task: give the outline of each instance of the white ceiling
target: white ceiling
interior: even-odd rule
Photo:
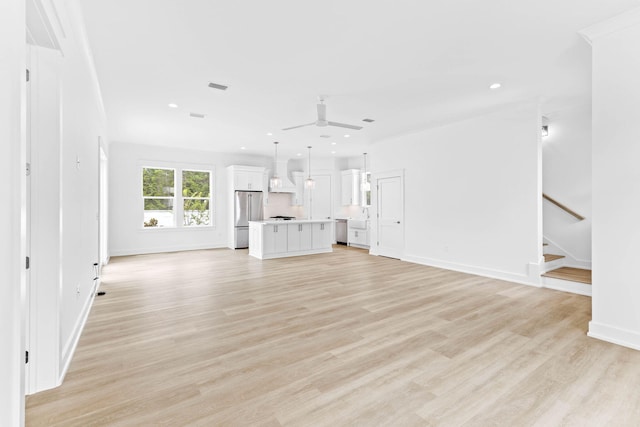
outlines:
[[[85,22],[105,103],[110,140],[231,152],[271,154],[274,140],[280,141],[280,153],[293,156],[312,144],[316,155],[354,156],[366,151],[366,145],[381,139],[473,115],[516,102],[540,98],[545,115],[590,101],[590,48],[576,31],[639,5],[638,0],[538,0],[529,2],[509,0],[327,0],[320,2],[293,0],[214,1],[208,0],[82,0]],[[317,96],[326,95],[328,120],[365,126],[362,131],[311,127],[283,132],[282,128],[315,121]],[[209,81],[230,86],[224,91],[207,88]],[[207,115],[204,119],[190,118],[190,111]],[[500,90],[487,89],[494,81],[503,84]],[[370,125],[362,121],[365,117],[377,120]],[[177,103],[178,109],[168,108],[168,103]]]

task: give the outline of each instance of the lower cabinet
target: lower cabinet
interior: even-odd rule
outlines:
[[[331,247],[333,239],[332,238],[332,228],[330,223],[313,223],[312,226],[312,241],[313,249],[325,248],[326,247]]]
[[[288,232],[288,246],[287,251],[297,251],[308,250],[312,248],[312,224],[305,223],[307,224],[290,224],[287,226]]]
[[[281,225],[267,224],[263,226],[263,254],[274,254],[287,252],[288,244],[288,234],[287,225]]]
[[[256,222],[250,221],[249,226],[249,255],[260,259],[264,259],[332,252],[332,221],[306,221],[282,223],[275,223]]]
[[[364,229],[359,229],[349,228],[348,233],[348,245],[350,246],[369,247],[369,235],[368,230]]]

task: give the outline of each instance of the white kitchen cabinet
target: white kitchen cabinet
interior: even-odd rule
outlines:
[[[360,188],[360,170],[354,169],[346,170],[341,172],[341,203],[343,206],[352,205],[358,205],[360,202],[360,197],[361,193]]]
[[[333,238],[332,223],[326,222],[321,223],[316,223],[312,224],[312,248],[315,249],[323,248],[331,246],[333,242]]]
[[[347,223],[348,230],[347,241],[348,246],[356,246],[360,247],[369,248],[369,220],[349,220]]]
[[[287,249],[289,252],[304,251],[312,249],[312,224],[308,223],[299,223],[295,224],[287,224],[288,232],[288,245]]]
[[[332,220],[293,220],[291,221],[249,221],[249,255],[259,259],[269,259],[332,252]]]
[[[263,229],[262,238],[263,253],[266,255],[285,253],[288,251],[288,226],[285,224],[265,224]]]
[[[264,172],[264,168],[260,167],[240,166],[230,166],[229,169],[231,170],[233,182],[233,189],[240,191],[263,191],[265,178]]]
[[[292,197],[291,204],[294,206],[304,206],[304,173],[299,171],[292,171],[291,173],[293,181],[296,189],[295,193],[292,193]]]

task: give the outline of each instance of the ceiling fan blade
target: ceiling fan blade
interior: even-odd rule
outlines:
[[[322,104],[317,104],[318,121],[321,122],[326,121],[326,105],[321,103]]]
[[[305,127],[313,125],[317,124],[315,123],[317,122],[312,122],[312,123],[300,125],[286,128],[282,129],[284,131],[298,128]]]
[[[330,121],[326,123],[330,126],[340,127],[357,130],[361,130],[362,128],[362,126],[358,126],[346,124],[335,122]]]

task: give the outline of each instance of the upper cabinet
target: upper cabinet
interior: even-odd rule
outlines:
[[[357,169],[350,169],[341,171],[341,203],[343,206],[352,205],[359,205],[361,193],[360,186],[361,171]]]
[[[241,166],[234,165],[228,167],[229,174],[229,178],[233,183],[233,190],[242,191],[264,191],[265,185],[264,187],[265,176],[263,167]]]

